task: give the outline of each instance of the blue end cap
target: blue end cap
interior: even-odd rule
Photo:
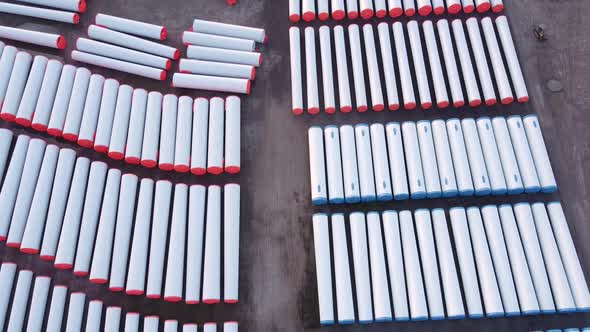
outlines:
[[[490,318],[494,318],[503,317],[505,316],[504,312],[488,312],[486,316]]]
[[[444,314],[443,316],[431,316],[430,319],[434,321],[442,320],[446,319],[445,318]]]
[[[393,319],[390,317],[376,317],[375,320],[375,322],[391,322]]]
[[[345,203],[344,198],[340,197],[335,197],[337,198],[330,198],[329,202],[332,204],[341,204]]]
[[[368,127],[369,125],[365,123],[359,123],[354,126],[355,128],[358,127]]]
[[[324,321],[320,321],[320,324],[323,325],[333,325],[335,324],[334,320],[326,320]]]
[[[364,196],[361,196],[361,201],[364,202],[372,202],[376,201],[376,196],[374,195],[368,195]]]
[[[541,191],[544,193],[553,193],[557,191],[557,186],[555,185],[551,185],[553,186],[545,186],[541,188]]]
[[[525,192],[528,193],[538,193],[540,190],[541,189],[540,186],[533,186],[525,188]]]
[[[590,307],[584,307],[580,308],[577,308],[577,311],[575,312],[590,312]]]
[[[359,320],[359,324],[369,324],[373,323],[373,320]]]
[[[427,198],[438,198],[442,197],[442,192],[440,191],[435,191],[427,193]]]
[[[481,314],[469,314],[469,318],[474,319],[480,319],[484,317],[483,313]]]
[[[408,317],[396,317],[396,319],[394,320],[401,322],[405,322],[410,321],[410,318]]]
[[[426,198],[426,193],[422,191],[418,192],[416,192],[411,194],[411,199],[413,199],[417,200]]]
[[[579,332],[581,331],[577,328],[567,328],[563,331],[566,332]]]
[[[393,199],[393,195],[389,194],[381,194],[383,195],[378,195],[377,198],[378,201],[392,201]]]
[[[525,316],[538,315],[541,313],[540,310],[529,310],[528,311],[524,311],[521,313]]]
[[[450,190],[443,191],[442,196],[446,198],[453,197],[457,196],[458,194],[458,190],[454,189]]]
[[[558,309],[558,312],[561,313],[573,313],[577,312],[577,309],[575,308],[565,308],[561,309]]]
[[[514,317],[519,316],[521,315],[520,311],[510,311],[505,313],[506,317]]]
[[[354,196],[350,197],[346,197],[346,203],[351,204],[355,203],[359,203],[361,201],[360,196]]]
[[[352,320],[339,320],[339,324],[343,325],[347,325],[354,324],[355,320],[354,322],[354,319],[350,319]]]
[[[522,187],[518,188],[508,189],[507,193],[510,195],[515,195],[522,194],[524,192],[524,188]]]
[[[541,310],[541,314],[546,315],[555,314],[556,312],[556,310],[554,309],[551,309],[547,310]]]
[[[464,315],[452,315],[447,317],[449,318],[447,319],[452,320],[459,320],[464,319],[467,317]]]
[[[469,196],[473,196],[474,194],[474,190],[472,189],[464,189],[466,190],[461,190],[459,191],[459,195],[462,196],[466,197]]]
[[[401,193],[403,194],[395,194],[394,197],[395,200],[408,200],[410,198],[409,194],[405,193]]]
[[[312,204],[315,205],[326,205],[328,202],[329,201],[325,198],[315,198],[317,199],[312,199]]]
[[[491,189],[489,188],[483,188],[485,189],[476,190],[475,193],[476,196],[487,196],[491,194]]]
[[[429,319],[429,317],[427,316],[420,316],[416,317],[413,317],[412,316],[411,321],[424,321]]]
[[[498,189],[493,189],[491,193],[493,195],[506,195],[508,191],[507,192],[507,188],[502,188]]]

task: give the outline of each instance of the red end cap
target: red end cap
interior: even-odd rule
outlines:
[[[315,13],[311,12],[305,12],[302,17],[304,21],[309,22],[314,20],[315,18]]]
[[[502,12],[504,10],[504,6],[503,4],[499,4],[494,6],[493,5],[492,10],[495,14],[496,13]]]
[[[259,65],[262,65],[263,61],[263,57],[262,54],[260,54],[259,59]]]
[[[146,297],[150,299],[160,299],[161,295],[159,294],[147,294]]]
[[[397,111],[400,107],[400,105],[398,104],[392,104],[388,105],[389,110],[392,111]]]
[[[298,115],[299,115],[303,114],[304,110],[301,108],[294,108],[296,109],[292,109],[293,114]]]
[[[266,34],[264,40],[263,39],[263,44],[264,44],[268,43],[269,39],[269,34]]]
[[[45,132],[47,130],[47,126],[43,124],[35,123],[31,125],[31,128],[38,131]]]
[[[437,107],[440,108],[445,108],[449,107],[450,103],[447,101],[444,101],[437,103]]]
[[[256,67],[252,67],[251,76],[251,80],[254,80],[256,76]]]
[[[218,299],[205,299],[204,298],[203,303],[208,304],[216,304],[220,303],[220,300]]]
[[[246,94],[249,95],[251,91],[251,85],[252,81],[250,80],[248,80],[246,90]]]
[[[18,124],[25,127],[30,127],[31,123],[31,120],[24,118],[16,118],[15,121]]]
[[[361,12],[361,17],[366,20],[372,18],[374,15],[374,11],[371,9],[363,9]]]
[[[6,237],[4,236],[0,236],[0,242],[7,240],[6,239]]]
[[[497,102],[497,100],[495,99],[487,99],[485,102],[486,105],[489,106],[495,105]]]
[[[358,17],[358,12],[356,11],[349,11],[348,14],[348,18],[351,19],[357,19]]]
[[[129,164],[135,165],[139,165],[141,161],[140,162],[140,158],[132,156],[130,156],[125,158],[125,162]]]
[[[157,162],[154,160],[141,160],[141,165],[148,168],[153,168],[157,166]]]
[[[505,105],[510,104],[514,101],[514,98],[512,97],[506,97],[501,100],[501,103]]]
[[[184,303],[191,305],[199,304],[201,302],[198,300],[188,300]]]
[[[477,10],[479,13],[483,13],[491,9],[491,6],[489,2],[485,2],[477,6]]]
[[[161,31],[160,38],[160,40],[166,40],[168,36],[168,31],[166,27],[163,27]]]
[[[86,12],[87,6],[86,2],[85,0],[81,0],[79,3],[78,8],[79,12],[82,13]]]
[[[105,284],[109,281],[107,279],[99,278],[91,278],[88,280],[92,283],[97,284]]]
[[[348,113],[352,111],[352,106],[346,105],[348,106],[342,106],[340,107],[340,111],[344,113]]]
[[[294,23],[298,22],[300,19],[300,15],[297,14],[293,14],[289,16],[289,20]]]
[[[30,248],[22,248],[19,250],[23,253],[30,254],[38,254],[39,252],[39,250],[38,249]]]
[[[324,21],[328,20],[329,18],[329,14],[327,12],[323,12],[318,15],[319,20]]]
[[[434,7],[434,11],[433,9],[435,15],[441,15],[445,12],[445,8],[444,6],[440,6],[435,8]]]
[[[407,110],[412,110],[416,108],[416,103],[414,102],[404,103],[404,108]]]
[[[167,74],[168,73],[164,70],[162,70],[160,74],[160,76],[159,80],[162,81],[166,80]]]
[[[218,175],[223,173],[223,168],[221,167],[212,166],[207,168],[207,171],[209,174]]]
[[[113,292],[121,292],[125,289],[122,287],[109,287],[109,290]]]
[[[140,296],[144,294],[144,291],[142,290],[128,290],[127,289],[126,294],[136,296]]]
[[[177,49],[176,49],[173,55],[174,60],[178,60],[180,57],[180,51]]]
[[[53,261],[55,258],[55,256],[51,255],[40,255],[40,259],[46,261]]]
[[[383,18],[387,16],[387,11],[383,9],[379,10],[378,10],[375,15],[379,18]],[[227,301],[226,302],[227,304]]]
[[[448,12],[451,14],[456,14],[460,12],[462,8],[463,7],[459,4],[453,4],[448,8]]]
[[[108,151],[108,147],[103,145],[95,145],[94,148],[95,151],[102,153],[107,153]]]
[[[65,37],[60,35],[57,40],[57,44],[56,45],[58,49],[65,49],[67,45],[67,41],[66,41]]]
[[[62,135],[62,130],[55,128],[48,128],[47,131],[48,134],[52,136],[57,137]]]
[[[159,166],[160,169],[166,171],[172,171],[174,169],[174,165],[169,163],[161,163]]]
[[[195,167],[196,168],[191,168],[191,173],[195,175],[204,175],[206,174],[206,170],[205,168]]]
[[[56,263],[54,265],[56,269],[65,270],[70,269],[74,266],[72,264],[66,263]]]
[[[365,105],[360,105],[362,106],[357,106],[357,111],[360,112],[366,112],[368,109],[369,108]]]
[[[418,11],[421,16],[425,16],[429,15],[432,11],[432,7],[429,5],[425,6],[424,6],[418,9]]]
[[[225,169],[226,172],[230,174],[236,174],[240,172],[240,167],[238,166],[226,166]]]
[[[333,12],[332,11],[332,15],[333,19],[337,20],[341,20],[345,18],[346,14],[344,10],[337,10]]]
[[[403,15],[403,11],[402,8],[394,8],[389,11],[389,16],[393,18],[395,18],[399,17]]]
[[[383,111],[385,107],[384,108],[384,104],[376,104],[378,105],[373,105],[373,110],[378,112]]]
[[[174,168],[175,171],[181,173],[185,173],[189,172],[190,169],[188,165],[176,165]]]
[[[465,105],[464,101],[457,101],[453,103],[453,106],[457,108],[460,107],[464,106]]]
[[[88,275],[88,272],[86,271],[74,271],[74,275],[81,277],[84,277]]]
[[[480,99],[477,99],[469,102],[469,106],[474,107],[480,106],[482,102],[481,101]]]
[[[224,303],[231,304],[237,304],[238,302],[238,300],[236,299],[228,299],[224,300]],[[225,322],[228,323],[230,322]]]
[[[421,106],[422,109],[430,109],[432,107],[432,103],[430,102],[424,102],[426,103],[422,103]]]
[[[20,248],[20,243],[18,242],[8,242],[7,241],[6,246],[12,248],[18,248],[16,249]]]
[[[76,13],[74,13],[73,16],[73,23],[75,24],[79,24],[80,19],[80,15]]]
[[[472,13],[475,9],[475,6],[471,5],[467,5],[469,6],[465,6],[463,9],[464,12],[470,14],[468,13]]]
[[[522,96],[524,97],[520,97],[517,99],[519,103],[524,103],[529,101],[529,97],[527,96]]]
[[[336,112],[336,109],[333,107],[327,107],[326,109],[325,107],[325,112],[329,114],[332,114]]]
[[[168,302],[178,302],[182,301],[182,298],[179,296],[167,296],[169,297],[164,297],[164,300]]]
[[[69,141],[76,142],[78,138],[78,135],[71,133],[64,133],[63,136],[63,138]]]
[[[307,110],[309,114],[318,114],[320,111],[321,110],[317,107],[310,107],[312,108],[308,108],[308,110]]]
[[[124,154],[122,152],[114,151],[109,151],[107,155],[111,158],[115,160],[120,160],[124,159]]]
[[[16,120],[16,116],[12,114],[6,113],[1,113],[0,116],[1,119],[8,122],[14,122]]]
[[[233,5],[232,6],[237,4],[237,0],[227,0],[227,2],[229,5]]]
[[[170,70],[172,66],[172,61],[169,59],[167,59],[166,64],[166,70]]]
[[[79,139],[77,143],[81,146],[87,148],[92,148],[93,146],[93,141],[86,139]]]
[[[409,17],[414,16],[416,11],[415,10],[414,8],[410,8],[405,10],[405,15]]]

